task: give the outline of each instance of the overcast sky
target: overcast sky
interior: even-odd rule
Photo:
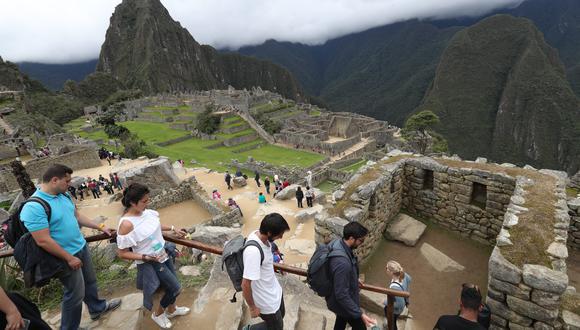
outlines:
[[[374,27],[411,18],[444,18],[460,16],[476,16],[501,7],[516,6],[524,0],[162,0],[173,19],[181,22],[198,42],[220,48],[237,48],[241,46],[259,44],[268,39],[316,44],[322,43],[329,39]],[[66,63],[79,62],[97,58],[109,23],[109,19],[120,0],[2,0],[0,14],[0,56],[13,62],[28,61],[51,63]]]

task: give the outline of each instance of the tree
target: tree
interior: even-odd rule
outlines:
[[[204,111],[198,115],[196,120],[195,127],[197,130],[202,132],[206,134],[211,134],[217,131],[219,127],[220,121],[220,117],[214,114],[213,113],[213,105],[208,105]]]
[[[421,154],[425,154],[430,147],[434,151],[439,152],[443,152],[447,151],[447,141],[441,136],[433,131],[433,127],[440,122],[439,117],[431,111],[427,110],[424,110],[409,117],[406,122],[402,130],[403,137]]]

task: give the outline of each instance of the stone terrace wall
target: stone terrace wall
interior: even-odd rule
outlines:
[[[0,171],[0,193],[8,192],[20,189],[20,188],[16,179],[12,173],[10,166],[9,165],[5,167],[7,168],[1,168]]]
[[[427,158],[408,160],[405,167],[405,190],[403,202],[404,208],[410,212],[426,219],[430,219],[447,228],[487,244],[493,244],[501,228],[506,210],[514,190],[515,180],[509,176],[475,169],[447,167]],[[474,182],[484,185],[487,190],[487,200],[484,206],[477,206],[472,204],[471,198]],[[424,188],[424,179],[427,171],[433,171],[433,182],[430,188]]]
[[[102,166],[95,149],[88,147],[82,147],[84,148],[61,155],[45,158],[41,158],[28,161],[25,167],[32,180],[38,179],[50,165],[57,164],[63,164],[75,170],[78,170]]]
[[[355,251],[362,264],[370,256],[378,242],[383,239],[383,233],[387,225],[399,212],[402,204],[404,174],[403,161],[382,166],[382,174],[376,179],[359,186],[354,193],[349,196],[345,196],[345,191],[339,190],[332,194],[335,200],[340,201],[347,198],[350,202],[348,207],[344,209],[340,217],[325,218],[324,214],[315,218],[315,233],[317,242],[323,242],[333,238],[342,237],[343,226],[352,221],[358,221],[370,231],[364,243]],[[353,176],[345,186],[358,183],[359,178],[370,168],[367,164],[357,174]]]
[[[580,198],[575,198],[577,199],[568,200],[567,205],[568,203],[568,212],[570,216],[570,224],[568,232],[568,240],[567,242],[569,247],[576,249],[580,249]]]
[[[487,303],[492,313],[492,329],[553,329],[562,327],[558,320],[561,298],[568,285],[568,277],[566,273],[566,260],[568,253],[566,246],[567,234],[567,229],[570,219],[567,211],[565,190],[566,176],[554,171],[541,170],[543,174],[556,176],[557,182],[554,193],[557,198],[555,207],[554,238],[545,252],[548,256],[550,265],[529,264],[525,263],[521,266],[517,266],[506,259],[502,253],[502,249],[513,244],[510,239],[510,231],[519,224],[518,214],[529,210],[524,207],[525,201],[524,187],[535,184],[530,178],[518,176],[515,191],[508,208],[502,228],[489,262],[489,278]],[[530,251],[531,254],[538,254],[544,251]],[[515,244],[523,244],[516,241]]]

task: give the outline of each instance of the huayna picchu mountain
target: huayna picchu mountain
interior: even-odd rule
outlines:
[[[146,93],[218,89],[231,85],[237,89],[250,88],[256,86],[279,93],[293,99],[303,99],[302,88],[289,71],[273,63],[236,54],[220,54],[213,47],[198,44],[188,31],[177,22],[173,20],[166,9],[159,0],[125,0],[114,10],[97,65],[97,71],[110,73],[129,88],[137,88]]]
[[[497,160],[540,167],[564,169],[572,173],[578,170],[580,159],[580,103],[566,79],[566,73],[557,51],[546,43],[542,34],[530,20],[506,15],[498,15],[486,19],[470,27],[460,31],[451,39],[440,60],[435,77],[423,103],[419,108],[431,110],[440,117],[441,122],[437,130],[445,136],[451,150],[469,159],[482,156]]]

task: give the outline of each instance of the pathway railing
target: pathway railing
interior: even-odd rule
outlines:
[[[394,313],[393,315],[395,298],[398,297],[408,298],[411,294],[409,292],[394,290],[387,288],[366,284],[360,284],[359,287],[363,290],[370,291],[387,295],[387,310],[388,330],[394,330]],[[187,239],[182,239],[172,236],[163,234],[165,240],[180,245],[205,251],[213,254],[222,255],[223,249],[219,247],[205,244],[200,242]],[[274,268],[284,272],[306,277],[307,273],[305,269],[295,267],[283,264],[274,264]],[[116,238],[116,232],[111,237],[106,234],[100,234],[86,237],[86,242],[93,242],[105,240],[109,240],[114,241]],[[4,258],[13,256],[13,249],[0,252],[0,258]]]

